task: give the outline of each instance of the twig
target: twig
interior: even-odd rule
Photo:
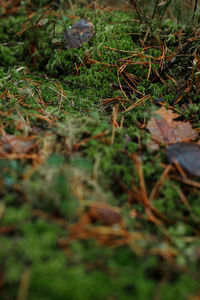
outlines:
[[[156,0],[155,7],[154,5],[154,9],[151,19],[153,20],[156,12],[159,0]]]
[[[198,0],[196,0],[195,3],[193,12],[192,21],[193,23],[194,19],[196,13]]]
[[[141,23],[145,23],[149,26],[151,33],[152,31],[152,29],[150,23],[148,21],[146,16],[144,12],[139,5],[138,6],[137,0],[130,0],[130,2],[131,6],[135,9],[139,19]]]

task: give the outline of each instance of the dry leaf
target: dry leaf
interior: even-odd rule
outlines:
[[[173,124],[173,120],[179,117],[179,114],[175,113],[171,110],[167,110],[166,108],[162,107],[156,111],[154,112],[157,114],[161,116],[165,121],[171,125]]]
[[[170,144],[178,142],[189,141],[193,139],[197,136],[197,132],[193,129],[191,124],[188,122],[175,121],[173,120],[179,116],[179,115],[170,110],[166,110],[166,109],[162,107],[162,108],[156,111],[155,113],[158,117],[152,117],[148,123],[147,126],[148,129],[152,135],[154,140],[155,140],[160,143]]]
[[[170,163],[173,163],[176,159],[176,161],[185,172],[192,176],[200,177],[200,145],[191,143],[176,143],[174,144],[169,146],[166,153]]]
[[[27,153],[32,149],[35,144],[35,137],[31,138],[33,137],[22,138],[15,136],[11,134],[3,134],[0,138],[0,152],[6,153],[10,153],[23,154]]]
[[[92,219],[99,221],[106,225],[109,225],[118,224],[122,222],[122,220],[119,209],[116,207],[111,206],[105,203],[91,203],[89,209],[89,214]]]
[[[122,218],[120,214],[120,210],[118,207],[114,207],[105,203],[100,203],[94,202],[89,204],[88,211],[82,215],[78,223],[71,227],[68,237],[59,240],[59,246],[64,247],[72,241],[76,239],[81,239],[86,240],[93,239],[97,240],[100,244],[110,246],[120,246],[126,244],[129,239],[130,235],[125,228]],[[97,222],[102,224],[94,224]],[[117,224],[119,226],[112,226]]]
[[[70,49],[77,48],[81,47],[81,46],[84,42],[88,42],[93,36],[93,25],[92,23],[87,21],[88,20],[81,19],[72,26],[69,30],[65,31],[64,38],[66,44],[66,48]]]

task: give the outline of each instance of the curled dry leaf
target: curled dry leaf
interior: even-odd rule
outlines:
[[[35,143],[35,137],[30,137],[22,138],[15,136],[11,134],[6,134],[4,133],[0,138],[0,153],[10,153],[23,154],[27,153],[34,147]]]
[[[64,37],[65,43],[65,47],[69,49],[77,48],[81,47],[84,42],[88,42],[93,36],[93,25],[92,23],[87,21],[88,20],[81,19],[73,25],[70,29],[65,31]]]
[[[93,219],[99,221],[104,224],[107,225],[109,225],[118,224],[122,222],[122,220],[119,209],[116,207],[111,206],[105,203],[91,203],[89,207],[89,216]]]
[[[167,149],[166,153],[170,163],[173,163],[175,160],[185,172],[191,176],[200,177],[200,145],[191,143],[176,143],[174,144],[169,146]]]
[[[82,215],[78,223],[71,227],[67,238],[63,238],[59,240],[59,246],[64,247],[72,241],[76,239],[85,239],[83,240],[93,239],[97,240],[100,244],[110,246],[119,246],[123,245],[127,243],[130,237],[130,235],[125,228],[122,218],[120,214],[120,210],[118,207],[114,207],[105,203],[94,202],[89,204],[88,211]],[[99,222],[101,224],[95,224],[95,222]],[[113,226],[113,225],[117,224],[117,227]]]
[[[188,122],[175,121],[173,120],[179,116],[179,115],[170,110],[166,110],[166,109],[162,107],[162,108],[156,111],[155,113],[157,116],[151,118],[147,125],[148,130],[149,130],[153,137],[153,139],[160,143],[170,144],[178,142],[184,142],[189,141],[197,137],[197,132],[193,129],[191,124]]]

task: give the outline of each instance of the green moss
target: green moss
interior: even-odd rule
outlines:
[[[0,257],[1,263],[0,270],[1,300],[20,298],[19,291],[24,275],[29,278],[28,299],[55,300],[126,299],[153,299],[155,295],[163,299],[187,299],[198,290],[199,258],[198,228],[200,212],[199,207],[200,199],[198,189],[179,182],[170,177],[166,178],[152,201],[155,217],[162,221],[153,223],[144,206],[141,179],[132,155],[137,156],[141,164],[147,193],[149,197],[162,175],[167,162],[164,145],[154,152],[149,146],[153,136],[140,126],[147,123],[157,108],[155,99],[162,97],[168,107],[173,105],[177,95],[177,85],[168,75],[184,83],[191,75],[193,66],[198,77],[197,65],[192,62],[194,52],[198,47],[198,42],[192,39],[185,51],[191,55],[177,55],[174,62],[165,62],[166,69],[162,69],[161,60],[155,60],[163,54],[161,46],[165,46],[167,56],[194,36],[195,28],[190,25],[181,26],[181,18],[185,19],[184,12],[178,13],[178,2],[168,8],[173,15],[178,14],[177,20],[167,19],[159,20],[159,14],[165,16],[164,6],[158,9],[149,29],[147,25],[138,23],[132,11],[95,9],[85,6],[85,2],[71,6],[65,1],[60,1],[58,7],[51,5],[48,10],[42,7],[50,1],[35,1],[30,8],[30,1],[25,1],[14,15],[3,15],[0,24],[0,100],[1,126],[4,131],[17,137],[36,136],[37,145],[32,152],[38,159],[13,158],[0,160],[0,217],[2,229],[0,237]],[[104,202],[119,207],[126,227],[133,239],[120,247],[100,246],[94,238],[83,240],[78,238],[71,241],[64,250],[60,246],[59,240],[69,236],[70,230],[88,210],[89,202]],[[94,37],[78,49],[65,49],[63,33],[73,22],[72,15],[89,20],[94,23]],[[114,91],[110,85],[119,83],[127,85],[128,79],[117,72],[129,55],[133,55],[130,64],[126,66],[127,74],[134,76],[137,90],[151,98],[124,114],[124,107],[128,108],[135,101],[139,100],[139,94],[132,92],[123,103],[116,99],[104,104],[109,98],[124,97],[120,89]],[[176,106],[177,111],[182,112],[181,118],[192,122],[195,129],[200,127],[198,105],[197,80],[193,79],[191,91]],[[112,123],[113,107],[118,104],[117,122],[123,121],[123,127],[114,129]],[[94,219],[87,230],[103,227]],[[144,4],[144,12],[151,14],[153,6]],[[182,192],[186,196],[190,207],[184,204]],[[145,40],[145,50],[142,46],[141,40]],[[155,76],[158,71],[163,80]],[[118,226],[114,226],[112,231],[117,232]],[[151,59],[151,69],[146,65]]]

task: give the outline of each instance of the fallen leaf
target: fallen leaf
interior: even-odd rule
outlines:
[[[63,238],[59,240],[59,246],[64,247],[72,241],[76,239],[81,239],[85,240],[94,239],[98,241],[101,245],[105,245],[114,247],[123,245],[127,243],[130,237],[130,235],[126,229],[122,218],[120,214],[120,209],[105,203],[93,202],[89,204],[88,211],[82,215],[78,223],[71,227],[69,234],[67,238]],[[112,226],[117,224],[119,226]],[[96,224],[97,221],[100,224]]]
[[[122,217],[121,217],[119,209],[116,207],[111,206],[105,203],[91,203],[89,207],[89,214],[92,219],[99,221],[106,225],[109,225],[118,224],[122,222]]]
[[[69,49],[77,48],[81,47],[84,42],[88,42],[93,36],[93,25],[92,23],[87,21],[88,20],[81,19],[73,25],[70,29],[65,31],[64,37],[65,43],[65,47]]]
[[[159,115],[167,122],[171,125],[174,119],[175,119],[180,116],[178,115],[180,114],[175,113],[171,110],[167,110],[166,108],[162,107],[156,111],[154,112]]]
[[[35,144],[35,137],[30,137],[22,138],[15,136],[11,134],[6,134],[4,133],[0,138],[0,152],[8,153],[12,153],[21,154],[27,153],[32,149]]]
[[[160,143],[170,144],[178,142],[184,142],[189,141],[197,137],[197,132],[193,129],[191,124],[188,122],[175,121],[173,120],[180,116],[179,115],[170,110],[167,110],[163,107],[158,110],[154,113],[158,116],[156,117],[152,117],[148,123],[147,126],[148,129],[152,135],[154,140],[155,140]]]
[[[175,160],[185,172],[189,175],[197,177],[200,177],[200,145],[191,143],[176,143],[174,144],[169,146],[167,149],[166,153],[170,163],[174,163]]]

